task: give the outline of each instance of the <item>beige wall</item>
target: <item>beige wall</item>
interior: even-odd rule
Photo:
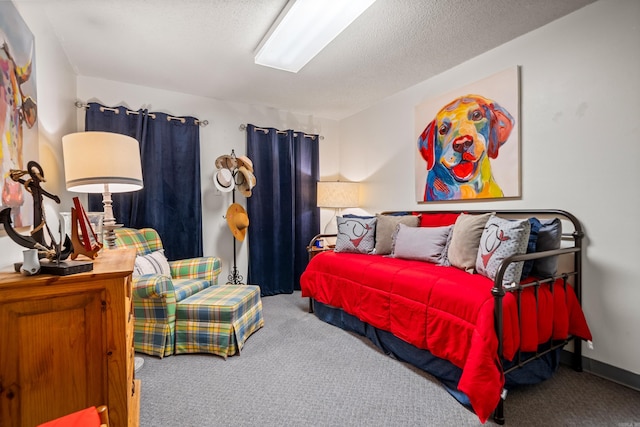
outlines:
[[[640,375],[640,309],[640,281],[636,267],[639,256],[640,229],[637,225],[640,206],[640,192],[636,187],[640,180],[640,136],[637,103],[640,96],[640,2],[632,0],[602,0],[501,46],[393,96],[367,110],[341,121],[340,139],[349,143],[340,145],[341,173],[351,179],[365,181],[364,206],[368,211],[423,209],[485,209],[552,208],[568,210],[580,219],[586,231],[583,302],[585,312],[594,337],[594,350],[585,349],[585,356]],[[417,135],[414,130],[414,108],[423,101],[514,66],[521,66],[521,123],[522,199],[481,203],[441,203],[417,205],[414,193],[414,157],[417,151]]]

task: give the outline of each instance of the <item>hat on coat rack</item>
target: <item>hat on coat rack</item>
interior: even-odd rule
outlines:
[[[232,172],[228,169],[224,168],[216,171],[213,177],[214,184],[219,191],[224,192],[231,192],[234,187],[234,180]]]
[[[229,207],[227,211],[226,216],[227,223],[234,237],[239,241],[244,241],[247,229],[249,225],[249,220],[247,214],[245,210],[241,205],[237,203],[232,203]]]
[[[233,172],[238,166],[237,161],[235,156],[229,155],[220,155],[215,161],[215,165],[217,169],[227,169]]]
[[[239,192],[244,196],[248,198],[252,196],[252,190],[255,186],[257,181],[255,175],[244,166],[240,166],[238,169],[235,180],[236,186]]]
[[[236,158],[238,168],[244,166],[248,171],[253,173],[254,172],[253,165],[252,161],[246,156],[241,156]]]

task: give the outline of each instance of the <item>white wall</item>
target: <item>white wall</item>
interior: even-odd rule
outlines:
[[[223,265],[221,281],[226,281],[233,258],[233,238],[224,218],[227,209],[233,198],[229,192],[216,196],[212,176],[215,169],[214,162],[217,157],[235,150],[236,155],[244,155],[246,151],[246,132],[240,130],[240,125],[250,123],[258,126],[291,129],[320,134],[325,138],[320,141],[320,162],[323,176],[337,173],[337,159],[335,155],[339,141],[337,122],[308,116],[299,116],[290,113],[267,108],[242,104],[222,102],[213,99],[87,77],[78,77],[77,88],[77,98],[83,102],[95,101],[108,106],[122,105],[135,110],[142,107],[174,115],[190,115],[209,122],[208,126],[200,128],[201,160],[201,179],[203,214],[203,230],[204,254],[222,257]],[[240,273],[246,282],[247,276],[247,242],[237,242],[237,264]],[[78,130],[84,130],[84,110],[78,110]],[[236,201],[246,207],[246,199],[236,192]],[[267,168],[271,165],[254,164],[254,168]],[[273,247],[277,251],[279,242],[274,242]]]
[[[569,210],[581,220],[587,235],[583,284],[583,306],[594,337],[594,350],[584,350],[587,357],[640,375],[640,309],[640,280],[636,268],[639,256],[640,229],[639,224],[640,192],[636,187],[640,181],[640,134],[637,103],[640,96],[640,2],[633,0],[601,0],[542,28],[525,35],[391,97],[371,108],[340,122],[340,139],[349,143],[341,146],[341,173],[351,179],[365,181],[364,208],[371,211],[414,209],[482,209],[555,208]],[[413,171],[417,137],[414,133],[414,107],[424,100],[478,80],[515,65],[521,66],[521,117],[522,199],[477,203],[439,203],[419,205],[415,202]]]
[[[38,160],[44,171],[47,182],[43,184],[43,188],[61,198],[61,206],[45,198],[45,213],[51,229],[55,233],[57,229],[57,211],[62,206],[68,206],[71,200],[66,192],[64,184],[61,137],[76,129],[76,113],[73,107],[76,89],[76,78],[46,18],[34,3],[22,2],[16,6],[35,38],[35,61],[37,84],[38,122],[39,138],[39,159],[25,159],[29,160]],[[10,268],[14,262],[21,261],[23,248],[4,235],[0,233],[0,269]]]

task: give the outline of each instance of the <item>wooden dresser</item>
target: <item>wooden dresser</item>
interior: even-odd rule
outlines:
[[[108,404],[110,427],[139,426],[140,381],[134,379],[133,327],[131,295],[131,278],[136,252],[132,249],[102,250],[94,262],[93,271],[66,276],[39,275],[26,277],[18,273],[0,273],[0,427],[30,427],[90,406]]]

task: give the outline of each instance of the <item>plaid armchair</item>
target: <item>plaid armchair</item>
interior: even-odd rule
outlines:
[[[221,260],[216,257],[202,257],[169,262],[171,276],[156,274],[146,274],[133,278],[134,338],[135,351],[161,357],[173,354],[175,345],[175,325],[176,303],[212,285],[217,285],[219,275],[221,271]],[[164,248],[157,232],[150,228],[137,229],[121,228],[115,230],[117,247],[134,247],[139,255],[147,255]]]

